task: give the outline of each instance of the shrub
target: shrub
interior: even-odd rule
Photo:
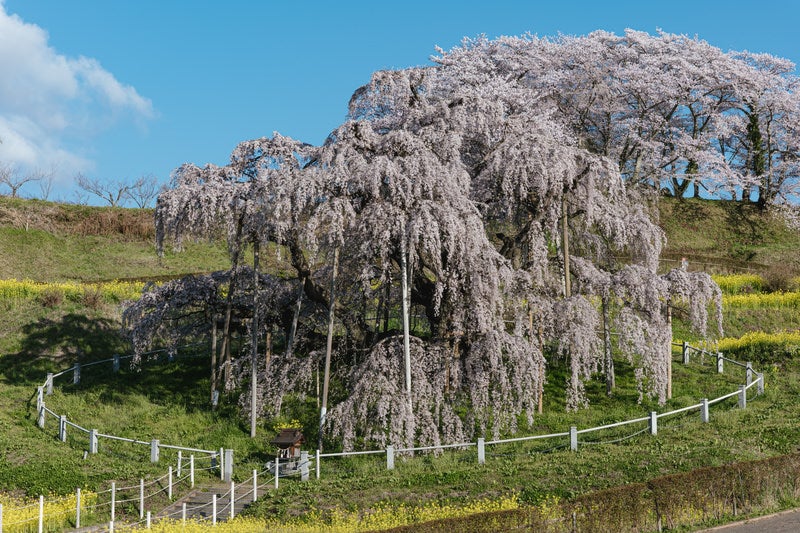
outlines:
[[[53,308],[57,307],[63,303],[64,299],[64,292],[55,288],[47,287],[38,295],[38,300],[41,305],[48,308]]]

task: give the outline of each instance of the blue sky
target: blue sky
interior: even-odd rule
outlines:
[[[533,34],[550,37],[559,33],[579,35],[598,29],[622,33],[625,28],[696,35],[719,48],[765,52],[800,62],[800,3],[788,0],[740,1],[556,1],[456,0],[391,2],[196,0],[0,0],[0,162],[53,173],[56,180],[49,199],[76,201],[72,179],[77,172],[101,180],[129,180],[149,173],[166,182],[172,170],[185,162],[224,164],[238,141],[280,133],[317,145],[344,119],[349,96],[377,70],[427,64],[437,45],[448,50],[464,37]],[[41,198],[41,187],[30,183],[21,193]]]

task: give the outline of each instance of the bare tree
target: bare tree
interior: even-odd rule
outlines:
[[[149,174],[140,177],[131,183],[126,195],[137,207],[142,208],[151,207],[159,192],[158,178],[154,174]]]
[[[96,178],[90,178],[79,172],[75,177],[75,182],[78,187],[83,190],[102,199],[112,207],[116,207],[120,206],[129,198],[130,192],[134,185],[128,181],[122,180],[103,180]]]
[[[39,181],[44,178],[44,173],[40,171],[33,171],[26,173],[22,173],[15,165],[6,164],[0,166],[0,184],[7,186],[10,190],[10,196],[14,198],[18,197],[21,188],[28,183]]]

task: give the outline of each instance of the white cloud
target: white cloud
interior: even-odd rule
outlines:
[[[63,177],[91,168],[92,162],[75,147],[75,139],[90,139],[116,120],[127,118],[138,120],[153,118],[154,113],[151,101],[139,95],[134,87],[122,84],[95,59],[85,57],[69,58],[59,53],[49,45],[47,32],[36,25],[27,23],[17,16],[8,13],[0,0],[0,106],[0,160],[32,168],[59,168]]]

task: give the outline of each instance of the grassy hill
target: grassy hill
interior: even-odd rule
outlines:
[[[592,491],[705,467],[787,454],[800,447],[800,431],[792,421],[800,417],[800,360],[759,361],[767,373],[768,392],[741,411],[730,408],[713,413],[713,424],[703,424],[693,417],[659,425],[659,436],[639,435],[619,443],[584,446],[578,454],[541,445],[505,445],[486,456],[491,467],[479,467],[471,454],[457,452],[402,459],[394,471],[387,471],[380,457],[326,462],[321,481],[305,484],[288,480],[280,491],[267,494],[251,512],[262,517],[290,517],[311,508],[326,509],[342,505],[351,512],[399,501],[411,506],[430,501],[458,504],[515,492],[525,504],[540,504],[552,497],[570,499]],[[0,450],[0,491],[65,493],[77,486],[98,489],[111,479],[132,481],[164,473],[146,461],[146,453],[117,445],[84,460],[80,442],[59,443],[51,426],[45,433],[36,427],[33,393],[48,371],[62,370],[77,360],[93,361],[127,349],[119,336],[119,309],[115,303],[71,299],[47,305],[35,299],[0,302]],[[45,282],[69,280],[89,281],[170,276],[226,268],[228,259],[222,244],[192,243],[184,253],[155,256],[151,210],[97,208],[0,198],[0,279],[27,278]],[[106,371],[88,372],[79,387],[63,382],[47,405],[95,427],[130,438],[155,438],[203,448],[222,446],[236,448],[239,467],[258,468],[269,457],[272,428],[260,427],[258,439],[251,441],[239,419],[235,396],[223,398],[222,408],[214,413],[207,410],[207,359],[198,358],[113,374]],[[691,268],[719,272],[759,271],[776,288],[800,274],[800,234],[787,230],[780,222],[744,206],[719,202],[663,199],[659,220],[668,237],[663,268],[687,256]],[[535,419],[536,432],[562,431],[572,425],[585,426],[641,416],[658,407],[647,402],[637,406],[632,368],[618,365],[619,392],[607,399],[603,384],[593,383],[587,388],[593,408],[572,415],[564,412],[563,376],[554,372],[546,388],[545,413]],[[675,396],[667,408],[677,408],[731,389],[738,377],[718,377],[710,368],[675,366]],[[797,309],[758,309],[730,310],[725,329],[736,336],[751,330],[775,331],[800,328]],[[684,339],[691,334],[677,315],[675,328]],[[775,505],[781,508],[796,502],[790,498]],[[620,436],[609,433],[602,440],[614,441]]]

